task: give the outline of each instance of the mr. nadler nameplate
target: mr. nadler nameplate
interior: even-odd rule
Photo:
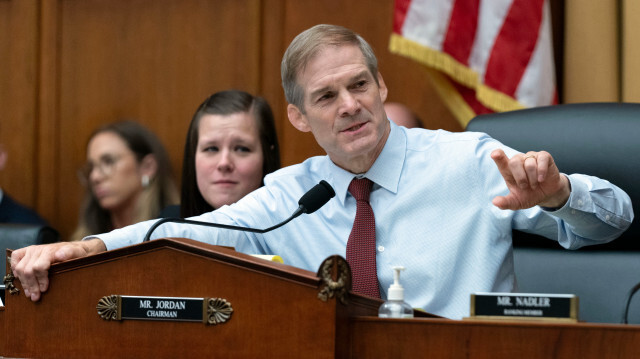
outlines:
[[[216,298],[148,297],[111,295],[100,298],[97,307],[99,316],[106,320],[119,320],[128,319],[151,320],[190,321],[203,322],[207,324],[217,324],[227,322],[233,311],[231,304],[224,299]]]
[[[470,313],[472,318],[486,317],[495,318],[504,318],[515,317],[524,318],[557,319],[573,321],[577,321],[578,311],[578,299],[575,295],[563,294],[537,294],[515,293],[476,293],[471,295],[471,308]]]

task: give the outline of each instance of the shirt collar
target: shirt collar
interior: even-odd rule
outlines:
[[[336,165],[327,157],[330,164],[330,169],[333,185],[337,197],[344,205],[348,191],[348,187],[352,179],[356,177],[364,177],[368,178],[374,182],[373,190],[379,187],[383,188],[393,193],[397,192],[398,185],[406,154],[407,142],[406,135],[402,129],[396,125],[390,120],[390,133],[382,150],[378,157],[370,169],[366,173],[359,175],[352,173],[341,168]]]

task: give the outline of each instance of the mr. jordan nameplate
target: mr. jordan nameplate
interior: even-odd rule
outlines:
[[[577,321],[578,309],[578,299],[575,295],[565,294],[539,294],[517,293],[476,293],[471,295],[471,306],[470,313],[472,318],[512,318],[543,319],[560,320]]]
[[[143,320],[183,321],[200,322],[207,324],[219,324],[228,321],[233,311],[232,305],[223,298],[193,298],[171,297],[154,297],[132,296],[111,295],[100,298],[97,307],[98,315],[105,320],[122,320],[126,319]]]

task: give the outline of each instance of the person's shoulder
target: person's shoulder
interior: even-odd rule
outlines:
[[[329,163],[328,156],[313,156],[300,163],[284,167],[267,175],[265,178],[265,185],[272,181],[286,181],[295,180],[298,178],[306,178],[313,177],[321,171],[325,170]]]
[[[42,225],[48,225],[48,223],[33,210],[19,203],[13,199],[5,192],[0,203],[0,222],[5,223],[35,224]]]
[[[414,137],[423,138],[427,137],[439,141],[443,142],[458,141],[475,141],[480,140],[486,138],[491,138],[486,133],[466,131],[457,132],[453,132],[441,129],[433,130],[427,129],[416,128],[412,129],[406,129],[408,135]]]
[[[485,141],[495,141],[491,137],[484,133],[476,132],[452,132],[440,129],[434,130],[415,128],[413,129],[405,129],[407,134],[408,148],[416,150],[421,149],[425,149],[434,146],[461,145],[465,143],[472,146],[477,146],[478,143]]]
[[[162,209],[162,210],[159,215],[158,218],[180,218],[180,205],[170,205]]]
[[[298,196],[305,192],[317,184],[322,180],[328,180],[331,176],[331,163],[327,156],[316,156],[308,159],[301,163],[285,167],[267,175],[264,179],[264,183],[267,190],[274,193],[287,193],[288,196]]]

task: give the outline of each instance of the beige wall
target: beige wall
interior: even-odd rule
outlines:
[[[637,20],[640,19],[640,1],[636,0],[624,0],[622,6],[622,19],[623,23],[622,28],[622,68],[623,72],[622,81],[622,101],[629,102],[640,102],[640,22]]]
[[[564,90],[564,103],[603,101],[619,101],[619,88],[618,31],[617,6],[616,1],[590,0],[566,0],[565,5]]]
[[[595,0],[566,0],[565,17],[564,98],[565,103],[609,101],[640,102],[640,22],[636,21],[640,18],[640,2],[636,0],[608,1]]]

